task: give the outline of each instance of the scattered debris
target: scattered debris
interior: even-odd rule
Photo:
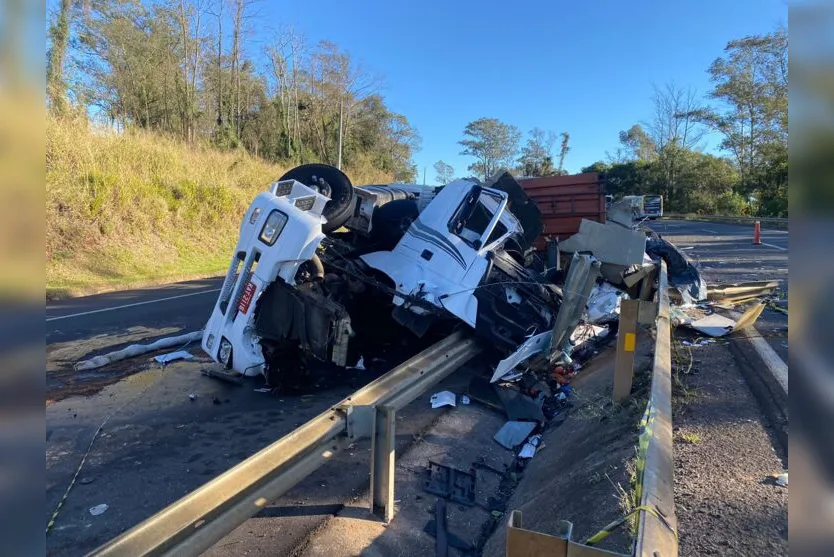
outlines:
[[[269,387],[260,387],[262,388],[258,388],[254,389],[254,392],[265,393],[271,393],[273,389]]]
[[[680,294],[684,305],[692,305],[707,298],[707,286],[696,267],[689,262],[685,255],[675,246],[663,238],[647,239],[646,246],[646,254],[653,259],[661,259],[666,262],[670,286],[674,286]]]
[[[96,356],[90,359],[76,363],[73,368],[77,371],[85,371],[95,369],[128,358],[176,346],[189,344],[200,339],[202,335],[202,331],[197,331],[182,335],[160,339],[150,344],[137,344],[131,345],[123,349],[106,354]]]
[[[466,395],[461,395],[460,400],[461,404],[465,405],[469,405],[470,403],[470,398]]]
[[[776,476],[775,479],[776,484],[782,487],[788,487],[788,472],[784,472]]]
[[[700,308],[688,309],[675,308],[673,319],[676,323],[696,330],[711,337],[722,337],[734,331],[743,329],[753,325],[763,311],[765,304],[759,303],[749,308],[737,321],[716,313],[700,316]]]
[[[521,392],[517,386],[513,385],[502,386],[494,383],[493,387],[509,420],[518,421],[536,421],[540,423],[545,423],[545,418],[540,405],[532,398]]]
[[[191,401],[195,401],[197,398],[196,394],[192,393],[191,392],[188,396],[188,397]]]
[[[471,506],[475,504],[476,474],[474,468],[467,472],[429,461],[427,469],[428,479],[424,484],[425,491],[464,505]]]
[[[352,369],[361,371],[366,369],[364,363],[364,357],[360,356],[359,360],[357,361],[356,365],[347,367],[347,369]]]
[[[194,359],[195,356],[189,352],[184,350],[181,350],[153,357],[155,361],[163,365],[180,359],[184,359],[189,360]]]
[[[732,305],[760,297],[773,294],[775,290],[779,288],[779,281],[754,281],[752,282],[734,283],[720,284],[709,286],[707,292],[707,299],[718,304]]]
[[[445,406],[449,406],[456,407],[456,395],[449,391],[442,391],[432,395],[430,398],[432,408],[437,408]]]
[[[539,434],[533,436],[529,438],[522,448],[518,454],[518,457],[524,459],[531,459],[536,453],[540,445],[542,436]]]
[[[103,503],[98,505],[94,506],[89,509],[89,513],[93,516],[99,516],[105,512],[109,509],[109,505]]]
[[[444,545],[455,548],[465,553],[470,553],[475,550],[475,546],[470,542],[464,540],[452,532],[448,531],[448,524],[446,518],[446,504],[444,499],[438,498],[436,503],[435,512],[435,517],[428,522],[424,528],[424,532],[437,539],[438,549],[435,555],[446,554],[440,549]],[[442,524],[441,531],[438,531],[437,527],[438,523]]]
[[[526,440],[537,426],[537,422],[513,421],[509,421],[504,424],[494,436],[494,440],[507,449],[512,450]]]
[[[622,299],[628,299],[628,294],[609,283],[603,282],[604,283],[595,285],[589,296],[586,308],[586,321],[591,324],[606,323],[615,321],[619,318],[620,308],[620,303]]]
[[[716,343],[715,339],[702,338],[692,342],[685,340],[681,341],[682,346],[700,347]]]
[[[636,264],[642,264],[646,247],[646,235],[641,231],[635,231],[614,223],[603,224],[586,219],[582,219],[579,230],[576,234],[559,243],[559,249],[563,252],[573,253],[588,252],[603,263],[625,266]]]

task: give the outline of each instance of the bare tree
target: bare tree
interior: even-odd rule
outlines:
[[[691,87],[683,88],[670,82],[662,87],[653,84],[653,114],[651,119],[646,125],[646,130],[660,153],[668,145],[673,144],[682,149],[700,150],[699,146],[706,132],[704,127],[694,114],[701,104],[698,95],[697,90]]]

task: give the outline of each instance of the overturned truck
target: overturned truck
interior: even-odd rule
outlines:
[[[503,356],[529,352],[530,339],[554,328],[563,298],[561,289],[553,284],[530,246],[542,231],[539,211],[508,172],[482,183],[472,179],[457,180],[441,188],[405,184],[353,187],[347,176],[334,167],[311,163],[291,170],[266,191],[258,194],[244,216],[235,253],[202,340],[203,350],[227,368],[245,375],[265,374],[270,379],[295,371],[310,358],[341,367],[354,363],[386,331],[399,330],[420,338],[433,329],[464,324]]]

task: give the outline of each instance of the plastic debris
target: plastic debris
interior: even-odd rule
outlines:
[[[529,438],[522,448],[518,454],[519,458],[529,459],[534,457],[536,453],[539,446],[541,442],[541,435],[539,434],[533,436]]]
[[[527,439],[530,434],[535,428],[537,424],[536,422],[509,421],[504,424],[494,436],[494,440],[504,447],[511,450]]]
[[[194,359],[195,356],[189,352],[184,350],[180,350],[166,354],[155,356],[154,359],[157,362],[161,364],[166,364],[176,360],[182,359],[189,360]]]
[[[188,397],[191,401],[195,401],[197,397],[194,393],[190,393],[188,396]]]
[[[784,487],[788,487],[788,472],[786,472],[781,474],[777,475],[775,480],[777,485]]]
[[[449,391],[442,391],[432,395],[430,398],[432,408],[437,408],[445,406],[456,406],[456,395]]]
[[[620,312],[621,299],[628,299],[628,295],[621,290],[606,282],[595,285],[590,294],[586,305],[587,317],[587,322],[592,324],[615,321],[617,320]]]
[[[366,369],[364,363],[364,357],[360,356],[360,357],[355,366],[350,366],[346,369],[364,370]]]
[[[109,508],[109,504],[100,504],[95,506],[94,506],[89,509],[89,513],[93,516],[98,516],[106,512]]]
[[[468,405],[470,404],[470,400],[468,396],[464,395],[461,395],[460,400],[461,404]]]
[[[261,387],[263,388],[258,388],[254,389],[254,392],[264,393],[268,393],[272,392],[272,388],[266,387]]]

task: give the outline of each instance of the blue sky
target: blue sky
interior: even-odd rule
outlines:
[[[433,163],[441,158],[453,166],[457,175],[464,175],[471,159],[459,155],[462,130],[469,121],[482,117],[495,117],[519,127],[525,133],[534,126],[571,134],[571,149],[565,166],[572,173],[616,150],[618,132],[650,116],[652,85],[672,81],[681,86],[694,86],[703,94],[710,88],[706,69],[731,39],[772,31],[779,23],[787,23],[787,4],[781,0],[619,1],[596,2],[435,0],[403,1],[267,0],[258,7],[259,17],[251,23],[259,35],[270,27],[289,24],[312,42],[327,38],[385,77],[383,93],[390,108],[406,115],[423,137],[422,150],[414,156],[420,170],[428,166],[427,181],[434,181]]]

